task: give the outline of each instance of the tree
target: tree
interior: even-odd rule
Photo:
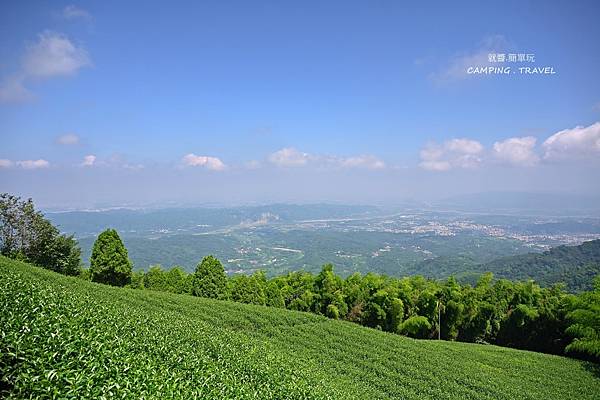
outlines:
[[[212,255],[208,255],[197,266],[194,273],[193,284],[193,293],[195,296],[219,299],[225,299],[228,297],[227,284],[227,277],[220,261]]]
[[[149,269],[144,275],[143,283],[143,287],[150,290],[161,291],[169,291],[167,283],[166,274],[160,265],[152,265]]]
[[[404,316],[404,305],[401,299],[395,298],[391,301],[390,312],[390,331],[395,332],[393,333],[398,333]]]
[[[513,309],[509,310],[498,334],[497,341],[501,344],[511,347],[522,348],[528,348],[530,340],[534,331],[534,328],[539,317],[539,313],[537,309],[525,304],[519,304]]]
[[[600,362],[600,275],[594,279],[594,290],[590,292],[586,292],[579,295],[574,304],[573,309],[567,316],[571,324],[565,331],[573,340],[565,349],[567,353],[575,354],[581,357]]]
[[[285,301],[278,283],[279,279],[283,280],[286,278],[282,277],[280,278],[274,278],[268,281],[265,289],[266,303],[267,306],[282,308],[285,308]]]
[[[0,254],[28,262],[43,268],[49,269],[63,274],[75,276],[79,275],[81,262],[81,251],[73,236],[61,235],[59,230],[46,219],[41,212],[36,211],[31,199],[24,201],[17,197],[5,193],[0,195]]]
[[[325,315],[330,318],[334,319],[338,319],[340,315],[340,313],[338,307],[333,304],[329,304],[327,307]]]
[[[144,289],[144,282],[145,274],[143,270],[139,270],[137,271],[133,271],[132,273],[131,280],[128,286],[127,287],[134,289]]]
[[[404,321],[400,326],[400,333],[401,333],[414,338],[426,338],[430,336],[432,326],[426,317],[422,316],[413,316]]]
[[[81,272],[81,250],[73,236],[59,235],[54,238],[52,249],[53,259],[53,264],[56,268],[54,270],[60,273],[71,276],[78,276]]]
[[[117,286],[126,286],[131,280],[132,268],[132,264],[128,257],[128,252],[115,229],[107,229],[99,235],[93,246],[90,262],[90,268],[92,281]]]
[[[286,283],[281,289],[281,292],[285,300],[286,308],[299,311],[310,311],[315,309],[314,277],[311,273],[303,271],[289,272],[284,278]]]
[[[231,281],[232,286],[231,289],[231,298],[233,301],[250,304],[266,305],[266,297],[264,291],[264,281],[262,278],[265,276],[260,273],[249,276],[242,274],[237,274]]]
[[[183,294],[190,294],[191,292],[190,278],[188,273],[184,271],[182,267],[174,266],[165,274],[167,290],[174,293]]]

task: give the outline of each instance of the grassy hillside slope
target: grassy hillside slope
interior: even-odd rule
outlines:
[[[600,399],[598,366],[561,357],[482,345],[432,341],[419,341],[309,314],[156,292],[113,288],[66,277],[0,257],[0,345],[1,397],[58,397],[195,398],[225,398],[296,399],[305,398],[504,399]]]

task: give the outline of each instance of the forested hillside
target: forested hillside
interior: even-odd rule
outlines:
[[[424,261],[407,270],[405,274],[414,275],[422,275],[430,278],[443,279],[452,276],[456,277],[459,281],[475,284],[481,275],[488,272],[492,272],[496,278],[500,278],[523,281],[531,279],[540,285],[546,287],[559,283],[564,283],[567,291],[578,292],[591,289],[593,278],[600,273],[600,240],[592,240],[577,246],[558,246],[542,253],[531,253],[501,257],[485,263],[478,263],[469,255],[439,257]]]
[[[297,399],[597,399],[599,381],[597,365],[567,358],[491,346],[407,338],[312,314],[189,296],[106,286],[58,274],[0,256],[0,397],[13,398],[115,398]]]
[[[544,287],[560,282],[565,283],[567,288],[572,291],[589,290],[594,276],[600,274],[600,240],[592,240],[577,246],[558,246],[540,254],[534,253],[501,258],[479,266],[478,270],[484,272],[492,272],[497,277],[515,280],[522,280],[533,279]]]

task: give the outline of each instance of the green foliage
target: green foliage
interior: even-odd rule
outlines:
[[[129,284],[129,285],[126,286],[133,289],[144,289],[144,282],[145,274],[143,270],[139,270],[137,271],[133,271],[131,276],[131,280]]]
[[[86,268],[82,268],[78,276],[79,278],[84,280],[91,281],[91,273],[90,269]]]
[[[63,276],[0,257],[0,398],[104,398],[299,399],[382,399],[386,398],[417,399],[598,399],[598,380],[591,364],[577,360],[503,348],[441,341],[418,341],[310,314],[158,292],[110,287]]]
[[[584,293],[578,296],[572,307],[567,317],[571,324],[565,332],[574,340],[565,348],[567,352],[586,358],[600,362],[600,275],[595,278],[594,291]]]
[[[230,280],[231,288],[231,300],[242,303],[250,304],[265,305],[266,303],[266,297],[264,292],[264,288],[266,283],[264,274],[259,272],[251,276],[249,276],[242,274],[237,274],[234,278]]]
[[[534,253],[500,258],[477,267],[481,271],[491,271],[499,277],[515,280],[535,279],[538,283],[547,286],[560,282],[565,283],[567,288],[574,292],[592,289],[592,281],[595,276],[600,273],[600,239],[585,242],[577,246],[558,246],[538,255]]]
[[[278,283],[279,280],[276,278],[266,283],[265,291],[266,303],[267,306],[275,307],[280,308],[285,308],[285,301]]]
[[[262,270],[251,276],[238,274],[228,280],[215,257],[204,258],[203,277],[209,284],[206,288],[214,288],[212,276],[217,276],[221,295],[216,295],[214,290],[205,292],[214,298],[227,298],[237,302],[312,312],[334,319],[342,319],[385,331],[421,338],[437,338],[439,332],[441,339],[494,344],[562,355],[567,345],[575,338],[569,350],[572,355],[579,354],[575,350],[594,340],[595,336],[586,334],[576,326],[565,332],[573,322],[568,322],[567,313],[571,320],[580,315],[584,315],[583,311],[572,312],[582,299],[591,296],[585,293],[578,297],[566,294],[560,285],[542,289],[531,281],[526,282],[496,281],[491,273],[482,275],[475,286],[461,285],[453,277],[444,282],[431,281],[418,276],[398,279],[372,273],[362,276],[356,273],[344,279],[336,275],[331,264],[325,265],[317,276],[307,272],[299,271],[267,279]],[[198,275],[185,273],[180,267],[165,271],[159,266],[153,266],[143,277],[135,278],[143,282],[129,286],[174,293],[192,293],[192,286]]]
[[[192,281],[193,277],[185,272],[181,267],[177,266],[173,267],[168,271],[164,271],[160,265],[150,266],[148,271],[144,274],[142,270],[143,287],[150,290],[162,291],[166,292],[182,294],[192,294]]]
[[[329,304],[327,307],[326,312],[326,316],[332,319],[339,319],[340,315],[340,313],[338,307],[333,304]]]
[[[217,299],[225,299],[228,297],[227,282],[227,277],[225,274],[224,269],[220,261],[213,256],[210,255],[205,257],[197,266],[194,274],[192,286],[193,294],[196,296]]]
[[[59,230],[48,221],[40,212],[36,210],[31,199],[24,201],[17,197],[5,193],[0,195],[0,254],[16,259],[26,261],[44,268],[67,275],[76,276],[80,274],[81,251],[74,236],[60,235]]]
[[[404,314],[404,305],[401,299],[396,298],[391,301],[390,311],[390,315],[391,321],[390,331],[396,333],[400,333],[400,327],[403,320]]]
[[[149,270],[144,274],[143,279],[143,287],[150,290],[165,291],[169,291],[168,286],[166,280],[166,275],[161,266],[159,265],[153,265],[155,266],[150,266]]]
[[[410,337],[417,338],[426,338],[430,336],[432,326],[426,317],[422,316],[411,316],[401,324],[399,328],[400,333],[404,334]]]
[[[90,261],[91,280],[95,282],[107,284],[115,286],[126,286],[131,280],[132,265],[128,257],[128,252],[115,229],[107,229],[99,235],[93,247],[92,254]]]

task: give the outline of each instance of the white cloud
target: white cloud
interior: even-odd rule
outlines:
[[[5,159],[0,159],[0,168],[9,168],[13,166],[13,162],[11,160]]]
[[[517,166],[535,166],[539,161],[539,157],[534,151],[536,142],[536,138],[530,136],[526,137],[517,137],[511,138],[501,141],[495,142],[493,146],[493,154],[496,159],[502,162]]]
[[[483,146],[478,141],[462,138],[458,139],[452,139],[444,144],[450,152],[473,155],[480,154],[483,150]]]
[[[276,166],[285,167],[299,167],[311,165],[312,166],[326,168],[354,168],[377,169],[381,169],[385,168],[385,163],[376,157],[371,155],[361,155],[349,157],[344,157],[321,155],[317,155],[301,152],[294,148],[289,147],[276,151],[268,156],[268,161]]]
[[[421,168],[432,171],[446,171],[451,169],[452,167],[451,163],[447,161],[425,160],[418,164]]]
[[[47,31],[40,34],[38,42],[28,46],[26,53],[23,59],[23,70],[26,75],[34,77],[43,77],[68,76],[73,74],[83,67],[90,66],[91,62],[88,53],[83,47],[79,47],[73,44],[65,35],[51,31]]]
[[[126,163],[119,166],[125,169],[136,171],[144,169],[145,167],[144,165],[140,163],[136,164],[132,164]]]
[[[473,168],[478,166],[482,163],[481,154],[483,151],[483,146],[477,141],[469,139],[461,138],[447,141],[440,145],[435,143],[430,143],[423,148],[420,152],[421,161],[418,165],[423,169],[435,171],[445,171],[454,168]]]
[[[20,69],[14,74],[4,76],[0,82],[0,103],[21,103],[35,98],[28,88],[30,82],[35,78],[48,78],[73,75],[81,68],[92,65],[89,55],[85,49],[72,43],[66,35],[50,31],[46,31],[38,35],[38,41],[27,46]]]
[[[187,166],[196,167],[203,167],[210,170],[219,171],[225,170],[227,167],[219,158],[207,156],[199,156],[192,153],[185,155],[182,159],[183,164]]]
[[[24,169],[36,169],[47,168],[51,165],[48,161],[41,159],[37,159],[39,160],[26,160],[18,161],[17,160],[16,165]]]
[[[439,71],[431,75],[431,78],[438,83],[461,80],[470,76],[467,72],[468,67],[485,66],[500,66],[504,64],[500,63],[490,63],[488,57],[488,53],[505,52],[509,44],[503,35],[493,35],[484,38],[481,42],[476,50],[471,52],[465,52],[458,54],[452,58],[447,66]]]
[[[346,168],[356,168],[377,169],[381,169],[385,168],[385,163],[381,160],[371,155],[363,155],[359,156],[339,159],[340,166]]]
[[[81,166],[88,167],[92,166],[95,164],[96,160],[97,157],[94,155],[86,155],[84,158],[83,163],[82,161]]]
[[[51,165],[49,162],[43,159],[33,160],[23,160],[14,162],[8,159],[0,159],[0,168],[10,168],[16,165],[16,166],[21,168],[30,170],[35,169],[47,168]]]
[[[274,164],[279,166],[286,167],[303,166],[307,164],[310,158],[309,154],[300,152],[296,149],[289,147],[291,148],[284,148],[269,155],[268,161]]]
[[[138,163],[132,163],[122,154],[116,153],[107,158],[99,159],[94,155],[87,155],[84,159],[83,163],[80,164],[80,166],[84,166],[105,167],[115,169],[137,170],[141,170],[145,168],[144,164]],[[83,165],[87,159],[91,161],[91,157],[95,157],[92,165]]]
[[[70,20],[79,19],[89,20],[93,16],[87,11],[74,5],[67,5],[63,10],[62,14],[63,18]]]
[[[600,122],[598,122],[586,127],[580,126],[570,129],[565,129],[554,134],[544,141],[542,145],[545,151],[544,158],[550,160],[587,158],[600,156]]]
[[[75,134],[66,134],[58,137],[56,140],[57,143],[63,145],[74,145],[79,144],[80,140],[79,136]]]
[[[5,77],[0,84],[0,103],[20,103],[28,101],[34,98],[33,94],[23,85],[24,77],[19,75]]]

